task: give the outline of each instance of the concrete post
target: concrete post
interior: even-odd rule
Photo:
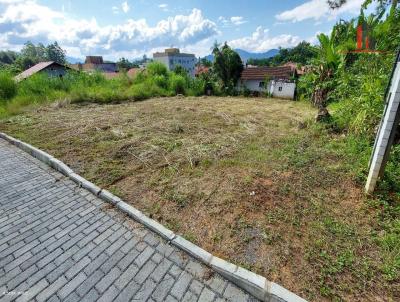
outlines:
[[[383,174],[385,166],[389,156],[390,151],[394,138],[397,127],[400,121],[400,51],[399,53],[394,68],[389,88],[386,95],[386,102],[384,114],[381,123],[376,139],[370,163],[368,179],[365,187],[366,193],[370,194],[374,191],[377,181]]]

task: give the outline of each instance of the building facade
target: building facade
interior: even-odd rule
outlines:
[[[92,72],[97,71],[104,73],[113,73],[118,72],[117,64],[112,62],[104,62],[102,56],[86,56],[85,63],[83,64],[79,63],[77,64],[73,64],[69,65],[74,69],[80,71]]]
[[[280,98],[293,99],[295,96],[296,84],[294,80],[296,76],[296,70],[287,66],[280,67],[248,67],[243,70],[242,74],[237,86],[238,90],[247,89],[252,92],[261,93],[267,93],[274,97]]]
[[[180,53],[179,48],[169,48],[162,52],[157,52],[153,54],[154,61],[160,62],[167,66],[168,70],[172,71],[178,66],[183,67],[188,73],[191,77],[195,77],[195,70],[196,58],[194,54]]]

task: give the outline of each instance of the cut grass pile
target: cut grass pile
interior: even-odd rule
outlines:
[[[368,163],[370,143],[332,133],[309,122],[315,111],[306,104],[280,100],[237,98],[203,98],[171,98],[153,99],[143,102],[108,105],[70,105],[60,104],[19,115],[0,122],[1,130],[43,149],[64,161],[83,176],[115,193],[150,216],[209,251],[261,274],[312,301],[390,301],[400,298],[400,217],[399,194],[392,191],[390,201],[377,196],[368,199],[363,193],[363,180]]]

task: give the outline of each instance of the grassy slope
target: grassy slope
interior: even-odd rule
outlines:
[[[332,134],[307,123],[314,112],[307,104],[276,100],[229,98],[151,99],[145,102],[115,105],[68,106],[64,108],[48,108],[14,117],[0,124],[0,129],[37,146],[60,158],[87,178],[119,195],[157,220],[211,252],[258,272],[309,299],[316,301],[338,299],[357,301],[376,300],[383,297],[399,297],[399,259],[392,242],[381,244],[387,233],[382,217],[385,211],[379,202],[365,199],[356,171],[367,165],[368,156],[360,156],[349,138]]]

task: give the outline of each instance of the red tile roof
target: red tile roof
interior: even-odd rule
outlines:
[[[209,67],[205,66],[196,66],[195,71],[195,75],[197,76],[204,73],[208,73],[210,69]]]
[[[262,80],[266,78],[266,77],[270,77],[276,79],[289,79],[293,76],[295,71],[290,67],[288,66],[283,66],[279,67],[249,67],[244,69],[242,73],[241,78],[243,80]]]
[[[299,69],[299,64],[289,61],[291,62],[288,62],[282,65],[283,66],[288,66],[290,67],[294,70],[295,69],[298,75],[303,75],[305,72],[305,66],[301,66]]]

